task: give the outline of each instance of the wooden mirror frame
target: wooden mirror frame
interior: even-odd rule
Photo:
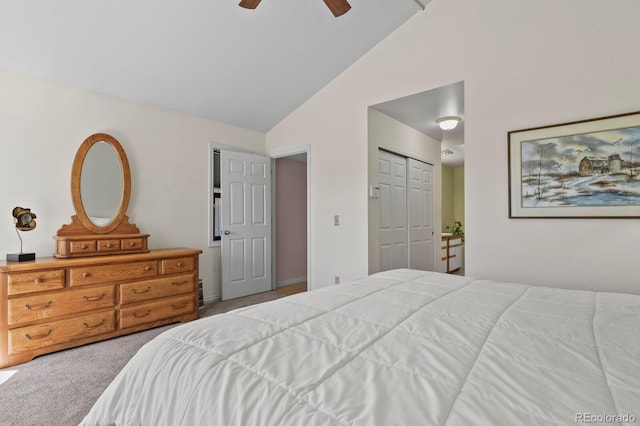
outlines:
[[[77,151],[72,167],[71,180],[71,195],[76,214],[71,217],[71,224],[64,224],[56,233],[56,252],[53,257],[60,258],[94,256],[148,252],[148,234],[141,234],[135,224],[129,223],[129,219],[126,215],[131,193],[131,176],[129,163],[123,148],[113,136],[103,133],[97,133],[86,138]],[[82,200],[81,189],[81,182],[82,168],[88,152],[97,142],[106,142],[115,150],[120,162],[123,181],[123,188],[119,207],[117,212],[110,222],[103,226],[95,225],[87,214]]]
[[[81,224],[90,231],[99,234],[106,234],[113,231],[119,226],[126,214],[130,198],[131,190],[131,175],[128,160],[123,148],[115,138],[107,134],[99,133],[90,136],[82,143],[77,152],[72,166],[71,183],[71,195],[75,211]],[[120,163],[123,182],[123,187],[119,206],[117,212],[110,222],[103,226],[100,226],[93,223],[87,214],[83,203],[81,191],[82,168],[87,155],[89,151],[95,144],[101,142],[106,142],[115,150]]]

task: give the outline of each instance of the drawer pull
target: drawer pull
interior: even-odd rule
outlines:
[[[83,296],[84,300],[88,302],[89,301],[97,301],[102,299],[105,297],[106,293],[103,292],[100,296],[93,297]]]
[[[25,304],[25,306],[28,310],[41,309],[45,309],[49,307],[52,303],[52,301],[49,301],[44,303],[39,306],[37,305],[33,306],[29,304]]]
[[[84,250],[88,248],[88,245],[86,244],[82,244],[81,243],[80,248]]]
[[[136,246],[136,242],[130,242],[128,243],[129,247],[134,247]]]
[[[111,248],[113,246],[112,243],[106,243],[105,246],[107,248]]]
[[[35,285],[36,284],[40,284],[44,282],[45,282],[45,278],[39,277],[34,280]]]
[[[87,278],[91,277],[91,273],[89,272],[85,272],[81,275],[85,278]]]
[[[147,311],[141,314],[135,312],[131,315],[136,318],[139,318],[147,316],[151,313],[151,310],[147,310]]]
[[[173,309],[175,309],[176,310],[185,308],[188,304],[187,302],[184,303],[180,305],[174,304],[171,305]]]
[[[188,280],[183,280],[185,281],[176,282],[172,282],[172,285],[176,286],[180,286],[188,283],[190,281]]]
[[[101,322],[95,325],[88,325],[86,322],[82,324],[85,328],[90,329],[96,328],[102,325],[106,322],[106,319],[103,318]]]
[[[182,262],[178,262],[177,265],[177,267],[183,267],[184,265],[184,263]]]
[[[32,336],[28,334],[25,334],[25,337],[30,341],[33,339],[39,339],[47,337],[52,333],[52,329],[50,329],[45,333],[40,335],[36,335]]]
[[[147,271],[151,271],[153,268],[151,266],[147,265],[148,266],[145,266],[144,270]]]
[[[151,288],[150,286],[147,286],[146,289],[142,290],[139,290],[135,288],[132,289],[132,292],[136,294],[140,294],[149,292]]]

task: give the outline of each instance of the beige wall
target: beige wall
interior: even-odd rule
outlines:
[[[508,218],[507,131],[640,110],[640,56],[634,54],[640,33],[636,20],[640,13],[638,0],[617,0],[614,7],[600,0],[542,0],[535,2],[520,0],[432,0],[424,11],[417,14],[265,135],[268,151],[304,144],[312,145],[311,204],[314,275],[320,285],[329,285],[334,274],[353,279],[368,272],[367,193],[368,159],[367,108],[371,105],[432,89],[454,82],[465,81],[465,218],[467,274],[478,277],[575,288],[638,292],[635,242],[640,236],[635,220],[513,220]],[[332,214],[343,212],[343,226],[332,227]],[[602,238],[585,240],[584,235],[598,235]]]
[[[454,220],[454,168],[449,166],[441,165],[442,173],[442,232],[451,232]]]
[[[442,232],[452,232],[454,223],[456,221],[462,222],[464,230],[464,167],[454,167],[442,165]]]
[[[434,187],[434,230],[441,229],[441,201],[440,142],[376,110],[369,108],[368,117],[368,185],[379,186],[379,177],[378,154],[379,148],[383,148],[401,155],[419,160],[433,165]],[[380,209],[379,198],[368,198],[368,227],[369,273],[379,272],[379,215]],[[439,245],[434,245],[434,265],[438,266],[440,262],[435,259],[439,257]]]
[[[464,176],[464,167],[454,167],[453,170],[453,220],[458,221],[462,223],[464,230],[465,218],[465,199]]]
[[[74,211],[70,194],[70,173],[76,150],[87,136],[100,132],[109,133],[119,140],[127,154],[132,174],[132,192],[128,215],[143,233],[150,233],[149,244],[151,248],[186,246],[204,250],[200,260],[200,275],[203,280],[205,299],[220,295],[219,267],[220,248],[208,248],[208,143],[213,142],[241,147],[264,153],[264,134],[208,120],[122,100],[0,69],[0,219],[0,255],[19,251],[19,243],[11,219],[11,209],[17,205],[32,208],[38,217],[36,230],[23,234],[25,251],[35,251],[38,257],[51,256],[55,250],[53,236],[62,224],[69,223]]]

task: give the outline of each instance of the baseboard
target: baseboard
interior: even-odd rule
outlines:
[[[276,288],[277,288],[298,283],[307,281],[307,276],[303,276],[291,279],[290,279],[276,284]],[[221,295],[213,295],[215,296],[208,297],[204,297],[203,301],[205,304],[214,302],[218,302],[221,301]]]
[[[221,301],[221,296],[219,295],[215,295],[215,296],[203,298],[203,302],[206,304],[208,303],[217,302]]]
[[[282,287],[307,281],[307,277],[306,275],[304,276],[298,277],[276,283],[276,288]]]

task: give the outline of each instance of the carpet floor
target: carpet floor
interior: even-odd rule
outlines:
[[[16,372],[4,382],[0,384],[0,426],[34,426],[38,425],[57,426],[67,426],[78,425],[104,390],[139,348],[154,337],[178,324],[169,325],[75,348],[40,356],[29,362],[4,369],[0,369],[0,373]],[[242,307],[277,299],[284,296],[272,291],[226,301],[206,304],[200,309],[200,318],[225,312]]]

